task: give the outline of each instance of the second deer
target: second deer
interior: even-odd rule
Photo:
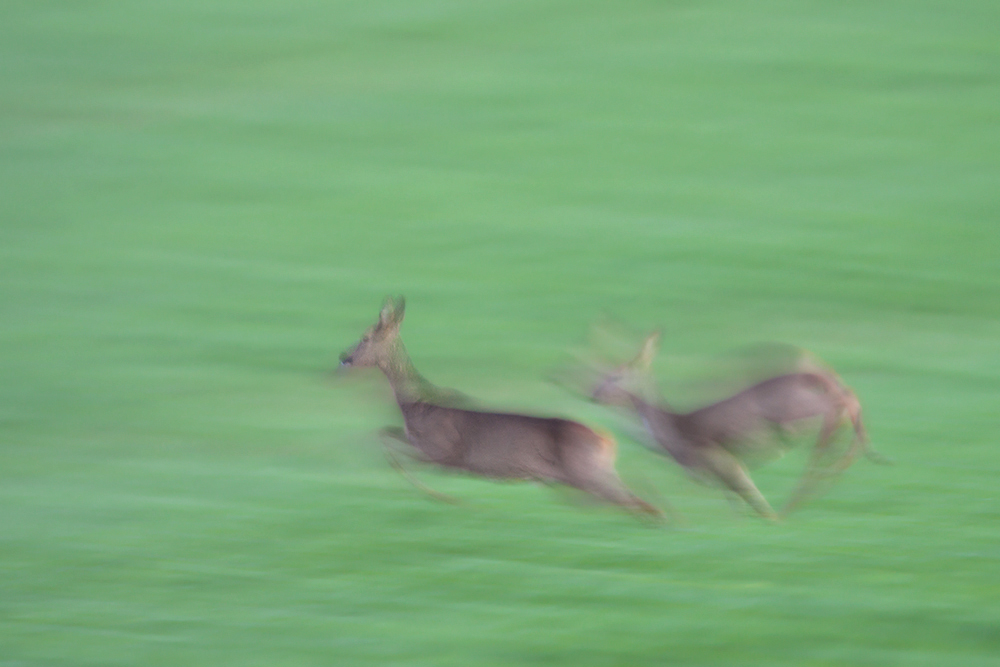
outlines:
[[[784,516],[812,494],[820,479],[844,471],[862,451],[872,460],[882,463],[889,462],[870,449],[861,418],[861,406],[854,392],[844,386],[832,372],[817,367],[769,378],[718,402],[687,413],[674,412],[662,399],[649,398],[657,393],[647,373],[659,344],[659,334],[655,333],[646,338],[639,353],[634,359],[603,378],[593,391],[594,401],[630,406],[638,415],[649,433],[659,446],[689,472],[718,481],[742,498],[763,517],[774,520],[779,517],[753,482],[740,458],[747,443],[761,436],[782,436],[806,420],[817,418],[823,422],[806,470],[782,511]],[[845,422],[853,425],[854,439],[848,451],[837,461],[825,468],[821,466],[836,432]]]
[[[396,439],[412,446],[411,455],[422,461],[491,478],[544,481],[566,484],[628,509],[658,516],[659,510],[633,495],[624,485],[615,470],[616,446],[614,438],[599,433],[577,422],[563,419],[467,409],[456,405],[453,393],[434,387],[417,372],[403,345],[399,332],[406,302],[401,298],[386,301],[375,324],[366,331],[359,342],[340,356],[341,366],[376,367],[387,376],[404,419],[405,429],[389,428],[382,431],[384,437]],[[387,447],[387,453],[397,468],[402,469]],[[411,478],[417,484],[437,497],[443,496],[427,489]]]

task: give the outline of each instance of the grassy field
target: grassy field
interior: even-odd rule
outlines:
[[[1000,660],[1000,512],[997,432],[1000,389],[1000,7],[996,2],[602,2],[417,0],[74,3],[12,0],[0,13],[0,667],[74,665],[997,665]],[[670,399],[690,403],[682,378],[734,345],[773,340],[804,345],[831,363],[860,395],[874,445],[897,465],[856,464],[831,491],[777,527],[731,510],[719,491],[701,487],[627,437],[616,417],[543,380],[605,312],[638,331],[660,325],[665,341],[656,371]],[[330,377],[338,353],[354,342],[390,292],[409,299],[403,336],[417,365],[431,380],[498,406],[569,416],[619,432],[621,473],[637,491],[684,514],[683,526],[661,529],[548,489],[421,471],[422,480],[465,501],[457,507],[433,503],[384,463],[372,432],[398,419],[381,376]],[[754,474],[763,494],[780,505],[805,461],[804,449]]]

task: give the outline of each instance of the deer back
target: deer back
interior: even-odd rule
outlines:
[[[752,437],[756,431],[766,429],[771,425],[788,425],[809,418],[839,414],[846,391],[832,379],[817,373],[794,373],[766,379],[726,399],[689,413],[688,418],[692,430],[700,436],[716,442],[725,443]]]

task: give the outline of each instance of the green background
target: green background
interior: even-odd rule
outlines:
[[[0,18],[0,665],[995,665],[1000,658],[1000,508],[997,503],[1000,309],[1000,4],[993,2],[612,2],[374,0],[362,2],[63,2],[8,0]],[[603,313],[638,331],[658,326],[665,332],[656,371],[669,398],[692,402],[679,378],[730,347],[772,339],[802,345],[832,364],[861,397],[873,444],[897,465],[856,464],[831,491],[777,527],[737,511],[629,438],[617,417],[544,381]],[[430,502],[384,464],[373,431],[398,419],[380,375],[329,376],[339,353],[354,342],[390,292],[408,296],[404,340],[423,374],[491,405],[573,417],[618,432],[622,475],[640,493],[685,515],[680,527],[658,528],[549,489],[419,471],[425,483],[464,499],[457,507]],[[754,474],[763,493],[779,506],[805,462],[804,447]]]

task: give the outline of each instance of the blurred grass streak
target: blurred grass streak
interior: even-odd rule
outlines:
[[[1000,651],[995,418],[1000,385],[999,128],[998,5],[989,2],[539,3],[380,0],[376,2],[6,3],[0,23],[0,421],[0,662],[15,665],[533,664],[988,665]],[[671,501],[688,519],[682,530],[652,530],[617,512],[579,507],[547,489],[423,473],[434,486],[466,499],[458,509],[430,504],[383,464],[370,432],[395,417],[378,377],[334,382],[325,374],[374,317],[383,295],[404,292],[410,301],[403,337],[425,375],[496,405],[556,413],[618,428],[614,415],[578,401],[541,380],[602,312],[665,335],[658,374],[668,395],[702,359],[736,345],[775,339],[809,347],[835,367],[862,399],[872,440],[897,466],[855,465],[829,494],[778,528],[732,513],[720,498],[622,436],[620,467],[628,480]],[[779,503],[802,467],[804,451],[754,473],[764,495]]]

